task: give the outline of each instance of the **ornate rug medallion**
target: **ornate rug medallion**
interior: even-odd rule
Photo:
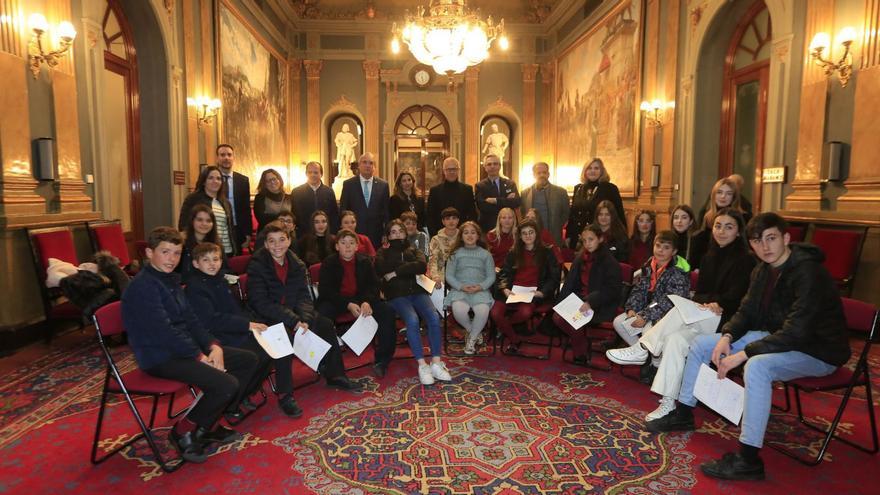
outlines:
[[[453,382],[423,388],[415,379],[403,379],[381,396],[334,406],[321,416],[314,417],[307,428],[272,441],[297,457],[293,467],[304,474],[304,485],[319,493],[348,494],[371,492],[402,494],[422,493],[441,494],[516,494],[606,492],[668,493],[692,487],[696,481],[690,465],[694,456],[683,449],[689,435],[653,436],[644,432],[642,414],[613,400],[591,395],[566,393],[533,377],[458,367]]]

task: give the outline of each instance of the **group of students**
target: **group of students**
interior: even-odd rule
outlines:
[[[723,178],[714,188],[699,231],[694,232],[698,219],[687,205],[676,206],[671,213],[671,230],[656,231],[654,212],[636,212],[631,240],[626,238],[611,201],[600,201],[593,222],[582,226],[576,238],[578,248],[563,281],[561,251],[532,209],[518,223],[515,210],[500,208],[494,228],[485,233],[475,221],[459,222],[459,210],[449,206],[441,212],[442,228],[429,238],[412,210],[387,223],[383,245],[377,246],[356,231],[357,219],[353,212],[340,212],[341,231],[330,233],[328,214],[318,209],[311,215],[311,230],[296,240],[293,215],[283,210],[261,230],[249,265],[247,311],[233,297],[222,270],[225,257],[210,207],[194,206],[182,234],[171,227],[158,227],[148,237],[147,264],[123,296],[123,317],[140,367],[147,373],[193,384],[204,392],[198,403],[173,429],[172,438],[186,460],[203,461],[206,444],[235,440],[238,434],[216,422],[223,415],[233,424],[255,407],[250,399],[274,366],[280,410],[292,417],[303,415],[292,394],[291,356],[273,361],[252,335],[279,321],[292,333],[303,327],[331,344],[318,369],[331,387],[357,392],[362,386],[346,378],[334,323],[341,315],[373,316],[378,324],[373,373],[383,378],[396,348],[395,318],[403,320],[421,384],[452,380],[442,358],[440,318],[420,277],[428,276],[445,295],[443,302],[465,333],[464,354],[477,353],[489,319],[508,343],[505,352],[516,355],[524,338],[521,326],[532,320],[536,309],[575,293],[583,302],[581,312],[594,312],[587,329],[576,330],[557,314],[552,323],[568,336],[578,363],[589,360],[589,328],[609,321],[628,347],[608,350],[607,359],[622,365],[642,365],[657,369],[650,388],[661,397],[659,407],[645,416],[648,431],[693,430],[693,388],[700,363],[714,362],[720,378],[744,361],[747,398],[739,452],[702,466],[707,475],[730,479],[760,479],[765,474],[758,453],[768,417],[771,381],[829,374],[849,358],[840,299],[822,263],[822,253],[810,245],[790,245],[785,223],[777,214],[764,213],[747,222],[749,214],[741,210],[736,184]],[[713,316],[688,326],[674,308],[670,294],[692,299]],[[641,271],[618,315],[623,289],[621,262],[631,261]],[[532,303],[505,303],[514,285],[537,288]],[[313,302],[309,289],[308,266],[321,263],[318,300]],[[425,359],[420,327],[424,324],[432,357]],[[697,260],[691,256],[703,235],[706,247]],[[699,270],[693,296],[689,273],[691,267]]]

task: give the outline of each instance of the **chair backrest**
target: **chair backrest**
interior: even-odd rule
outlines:
[[[238,276],[238,283],[237,281],[238,288],[238,292],[239,300],[243,302],[247,300],[247,292],[248,274],[244,273]]]
[[[789,225],[786,230],[790,237],[790,242],[803,242],[805,238],[806,228],[803,226]]]
[[[877,324],[878,312],[877,307],[872,304],[854,299],[843,297],[842,300],[847,327],[849,330],[861,333],[866,333],[869,339],[873,339]]]
[[[55,258],[75,265],[79,264],[71,230],[68,226],[27,230],[41,286],[46,278],[46,270],[49,264],[49,258]]]
[[[835,280],[839,282],[845,281],[853,275],[859,259],[864,235],[864,231],[815,228],[811,239],[812,243],[821,248],[826,257],[823,264]]]
[[[561,254],[562,262],[567,263],[573,262],[575,254],[575,251],[569,248],[560,248]]]
[[[317,301],[319,294],[318,294],[320,278],[320,273],[321,263],[317,263],[309,267],[308,271],[310,282],[310,288],[312,295],[313,300]]]
[[[635,270],[633,266],[623,262],[619,263],[621,270],[621,274],[624,285],[631,285],[633,281],[633,275]]]
[[[124,329],[122,318],[120,301],[114,301],[96,310],[93,316],[93,319],[96,329],[102,337],[106,337],[123,333]]]
[[[691,271],[689,274],[691,291],[696,291],[699,276],[699,272],[697,271]]]
[[[129,254],[128,247],[121,224],[118,220],[111,221],[89,222],[87,226],[95,250],[106,250],[119,259],[122,267],[128,266],[131,262],[131,258]]]
[[[228,258],[227,262],[232,273],[239,275],[246,273],[248,264],[251,258],[250,254],[235,256]]]

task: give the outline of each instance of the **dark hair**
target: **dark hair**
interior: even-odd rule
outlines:
[[[313,233],[314,231],[314,224],[316,217],[320,216],[324,216],[328,223],[328,230],[325,235],[329,233],[329,217],[327,213],[323,210],[315,210],[312,214],[310,218],[310,223],[309,227]]]
[[[594,222],[598,224],[598,219],[599,211],[604,208],[608,210],[611,217],[611,224],[609,228],[611,234],[614,238],[623,240],[627,239],[627,235],[626,228],[621,220],[620,215],[611,201],[607,200],[604,200],[599,202],[596,208],[594,216]]]
[[[405,211],[400,214],[399,219],[402,222],[411,221],[415,223],[418,223],[418,216],[415,212],[409,211]]]
[[[218,144],[215,148],[215,155],[218,154],[220,149],[225,147],[228,148],[234,152],[234,147],[230,144],[220,143],[222,144]]]
[[[390,236],[391,228],[396,225],[400,227],[403,231],[406,239],[406,229],[404,224],[404,220],[401,218],[399,219],[393,219],[387,223],[385,229],[385,233],[386,237]],[[403,215],[400,216],[403,217]]]
[[[212,208],[204,204],[197,204],[190,209],[190,214],[184,230],[184,246],[190,248],[194,247],[199,241],[197,240],[194,227],[194,221],[199,213],[208,213],[212,222],[212,228],[204,237],[201,242],[208,242],[220,245],[220,240],[217,231],[216,219]]]
[[[583,233],[588,231],[593,233],[599,240],[600,244],[604,243],[603,233],[600,226],[594,222],[583,227],[581,234],[582,237]],[[584,253],[585,247],[582,241],[579,236],[578,241],[577,252],[576,256],[580,256]]]
[[[413,181],[412,190],[412,197],[417,199],[421,197],[421,192],[418,187],[416,180],[414,176],[411,172],[405,170],[399,173],[395,180],[395,184],[394,195],[399,197],[405,200],[403,188],[401,186],[401,180],[404,175],[408,175]]]
[[[667,243],[672,245],[674,249],[677,249],[677,238],[675,232],[671,230],[662,230],[656,234],[654,239],[654,243]]]
[[[183,238],[179,231],[171,227],[165,226],[161,226],[153,229],[150,233],[147,240],[150,249],[156,249],[161,242],[167,242],[176,245],[183,245]]]
[[[455,241],[449,253],[450,258],[459,248],[464,247],[463,232],[466,227],[473,227],[477,233],[477,240],[476,245],[485,249],[487,249],[487,245],[483,239],[483,234],[479,225],[473,221],[467,221],[459,227],[458,233]]]
[[[306,164],[305,169],[305,171],[307,171],[309,166],[312,165],[316,165],[318,168],[320,173],[323,175],[323,167],[319,162],[315,161],[310,161]]]
[[[355,240],[356,244],[359,244],[359,238],[357,234],[352,230],[343,228],[337,232],[336,236],[336,241],[337,243],[343,239],[347,237],[351,237]]]
[[[356,223],[357,221],[357,215],[351,210],[342,210],[339,215],[340,223],[340,225],[342,221],[345,217],[349,216],[353,216],[355,220]]]
[[[525,219],[520,222],[518,226],[518,234],[513,247],[515,262],[514,269],[518,270],[524,266],[526,248],[522,236],[523,229],[527,228],[531,228],[535,231],[534,256],[535,266],[542,267],[547,258],[548,248],[542,243],[540,238],[541,234],[538,223],[530,219]]]
[[[687,234],[689,235],[696,231],[699,223],[693,210],[689,205],[685,204],[679,204],[670,209],[670,228],[674,230],[672,223],[675,211],[681,210],[688,214],[691,219],[691,224],[687,230]]]
[[[787,222],[778,214],[771,212],[768,212],[759,214],[751,219],[746,227],[746,235],[748,239],[756,239],[761,237],[764,231],[768,229],[777,228],[781,234],[785,233],[788,227]]]
[[[446,207],[448,208],[444,208],[441,212],[441,220],[452,216],[460,218],[460,214],[458,210],[454,207]]]
[[[282,209],[277,213],[276,218],[277,219],[281,217],[290,217],[293,221],[295,225],[296,222],[296,218],[294,214],[290,210],[286,209]]]
[[[641,216],[647,214],[650,218],[652,225],[647,237],[646,244],[651,245],[655,236],[657,231],[656,226],[656,212],[649,209],[642,209],[637,211],[633,219],[633,226],[631,238],[634,241],[641,240],[641,235],[638,228],[638,221]]]
[[[264,237],[264,244],[268,238],[269,234],[276,233],[283,233],[290,240],[290,235],[287,229],[282,222],[275,220],[266,224],[261,233]]]
[[[257,194],[263,194],[268,192],[267,181],[268,183],[268,174],[274,174],[279,181],[281,189],[281,193],[284,194],[284,181],[280,173],[272,168],[270,168],[263,171],[259,180],[257,188]]]
[[[743,215],[739,210],[732,208],[723,208],[718,211],[712,221],[714,231],[714,223],[719,216],[728,216],[734,219],[738,229],[738,239],[733,242],[737,244],[743,249],[747,251],[748,247],[745,232],[745,223]],[[712,235],[710,243],[710,249],[718,248],[719,246]]]
[[[214,243],[208,242],[200,242],[192,249],[191,254],[191,259],[195,261],[199,260],[203,256],[213,253],[218,253],[222,254],[220,246]]]
[[[208,175],[215,170],[221,176],[221,187],[217,195],[218,200],[227,196],[227,184],[225,180],[223,180],[223,174],[219,167],[215,165],[208,165],[202,169],[195,185],[195,192],[201,192],[207,194],[205,191],[205,185]]]
[[[534,217],[535,217],[534,221],[536,224],[536,231],[538,235],[539,239],[544,228],[542,221],[538,212],[536,208],[530,208],[526,211],[526,215],[534,211]]]

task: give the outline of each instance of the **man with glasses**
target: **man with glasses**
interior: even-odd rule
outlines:
[[[454,207],[459,213],[460,223],[476,220],[476,215],[474,195],[472,187],[459,181],[460,163],[456,158],[449,157],[444,160],[442,167],[444,178],[442,183],[431,188],[429,193],[426,210],[426,223],[432,236],[436,234],[442,227],[441,212],[448,207]]]
[[[389,220],[390,211],[389,209],[390,195],[388,183],[379,177],[374,177],[375,159],[373,153],[367,152],[360,156],[358,160],[358,174],[344,181],[340,197],[341,210],[350,210],[355,213],[357,220],[357,232],[368,237],[376,249],[381,247],[385,225]]]
[[[749,288],[734,316],[722,328],[720,334],[702,335],[693,341],[688,355],[676,409],[667,415],[646,424],[650,432],[690,431],[695,429],[693,410],[697,402],[693,392],[701,364],[710,362],[716,366],[718,379],[723,379],[730,370],[744,364],[745,399],[739,439],[740,452],[725,454],[721,459],[701,464],[702,472],[711,477],[734,480],[758,480],[764,478],[764,467],[759,455],[770,412],[773,382],[812,376],[827,376],[847,362],[851,353],[847,338],[842,303],[834,282],[822,264],[825,255],[816,247],[808,244],[791,244],[785,220],[775,213],[762,213],[749,222],[746,231],[751,247],[761,262],[752,272]]]

